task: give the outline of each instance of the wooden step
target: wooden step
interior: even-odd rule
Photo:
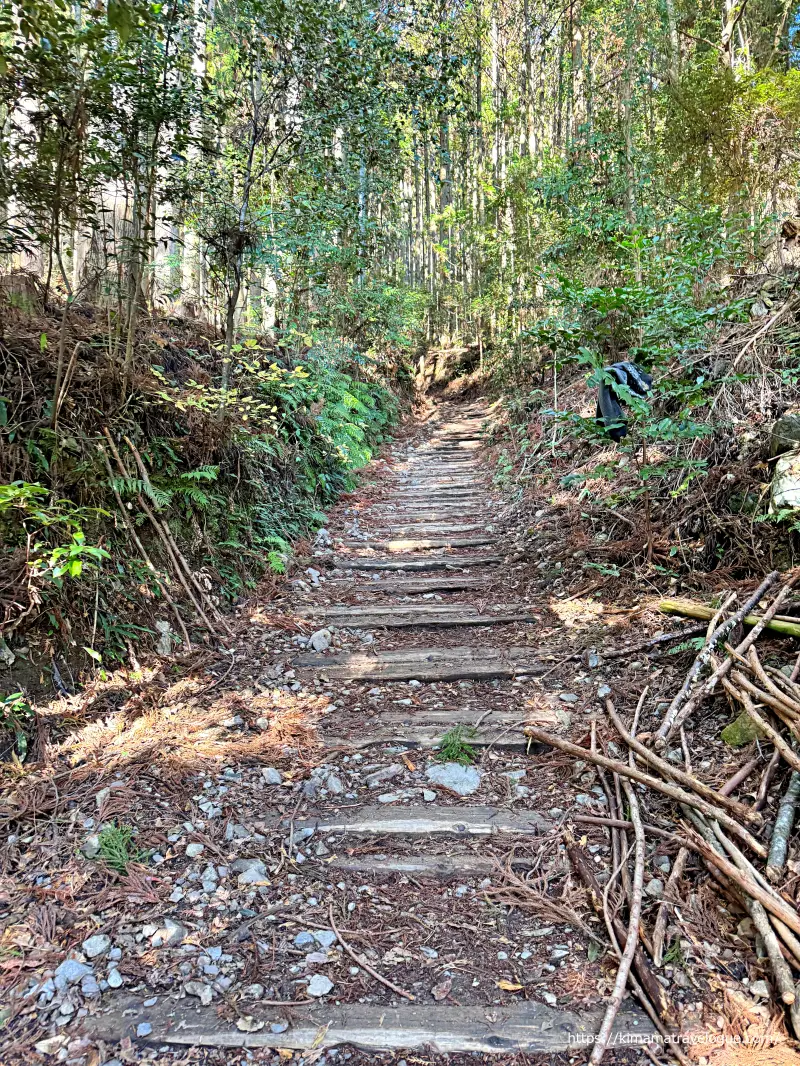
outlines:
[[[538,836],[552,830],[552,822],[535,811],[523,810],[512,811],[494,807],[458,805],[450,807],[427,804],[402,806],[379,805],[356,808],[345,808],[337,812],[325,812],[296,819],[294,823],[296,829],[313,829],[321,834],[351,834],[359,836],[436,837],[484,837],[498,834],[531,835]],[[271,831],[285,823],[285,816],[275,816],[255,825],[262,830]]]
[[[338,653],[333,655],[307,654],[297,657],[292,664],[307,676],[322,676],[332,679],[353,679],[383,681],[417,680],[422,681],[478,680],[533,675],[543,672],[544,668],[536,659],[529,648],[512,646],[502,649],[464,647],[427,649],[416,648],[382,652],[371,655]]]
[[[442,881],[461,880],[471,877],[483,878],[499,871],[496,859],[480,857],[469,852],[460,852],[454,855],[444,855],[392,856],[384,854],[359,858],[336,856],[327,861],[308,861],[298,868],[298,872],[317,878],[321,871],[334,869],[341,872],[372,876],[382,879],[398,876],[411,876],[417,879]],[[531,860],[512,860],[512,866],[517,869],[531,868]]]
[[[448,568],[459,569],[493,565],[502,561],[502,555],[492,554],[469,556],[443,554],[434,556],[410,557],[403,556],[395,559],[384,559],[365,556],[335,556],[331,564],[338,569],[423,571]]]
[[[446,734],[456,725],[470,725],[482,717],[477,713],[449,711],[437,713],[421,709],[409,715],[388,712],[375,720],[375,733],[358,741],[358,749],[385,744],[402,745],[412,748],[434,749],[440,747]],[[533,743],[524,731],[527,726],[534,725],[556,732],[563,728],[566,718],[563,711],[559,720],[558,709],[546,706],[519,713],[499,712],[478,726],[468,740],[473,747],[490,747],[512,751],[543,752],[547,750],[546,745]],[[328,749],[353,747],[353,740],[324,735],[324,744]]]
[[[515,1052],[553,1054],[591,1046],[592,1036],[600,1030],[603,1012],[576,1012],[555,1009],[533,1000],[520,1003],[457,1006],[411,1003],[396,1007],[374,1004],[335,1005],[322,1002],[302,1007],[263,1006],[257,1002],[238,1003],[239,1013],[253,1018],[255,1031],[242,1031],[235,1022],[219,1016],[218,1006],[203,1007],[193,998],[176,999],[163,995],[155,1002],[121,994],[112,1000],[113,1005],[84,1019],[83,1026],[92,1039],[115,1044],[125,1040],[157,1046],[239,1049],[272,1048],[316,1051],[346,1045],[374,1052],[403,1050],[447,1054],[474,1052],[486,1055]],[[625,1046],[648,1042],[655,1029],[640,1010],[624,1004],[617,1016],[612,1040]],[[147,1038],[137,1038],[137,1028],[149,1025]]]
[[[426,476],[465,476],[469,474],[476,475],[486,469],[471,458],[464,460],[410,462],[404,467],[396,472],[397,476],[403,475]]]
[[[367,541],[351,540],[344,541],[345,546],[349,548],[363,548],[375,551],[383,551],[393,553],[411,552],[434,549],[486,546],[495,543],[497,538],[491,535],[480,535],[469,537],[465,536],[461,537],[416,539],[412,538],[383,540],[371,540]]]
[[[556,732],[561,732],[569,720],[564,710],[555,703],[544,701],[541,705],[516,712],[493,711],[487,718],[484,712],[408,708],[408,713],[387,712],[374,720],[375,733],[357,742],[358,749],[385,744],[402,745],[411,748],[434,749],[440,747],[446,734],[456,726],[471,726],[476,731],[467,741],[475,747],[487,747],[539,753],[548,750],[546,745],[533,743],[524,730],[532,724]],[[354,741],[325,734],[322,739],[328,749],[345,749],[354,747]]]
[[[497,512],[490,513],[484,505],[467,508],[459,503],[448,503],[435,506],[405,506],[398,504],[389,505],[383,504],[370,506],[369,510],[361,512],[361,521],[391,523],[398,521],[409,524],[423,522],[446,522],[455,519],[484,523],[493,522],[497,517]]]
[[[422,522],[417,524],[391,527],[384,526],[375,528],[372,533],[376,538],[405,537],[411,537],[440,536],[465,534],[486,528],[486,523],[478,522],[463,524],[453,524],[429,522]]]
[[[326,584],[326,589],[334,589],[344,587],[362,594],[376,594],[386,596],[414,596],[437,592],[478,591],[484,590],[489,576],[474,573],[470,575],[453,573],[442,571],[436,576],[398,580],[393,577],[378,581],[358,581],[354,578],[329,578]]]
[[[466,477],[461,475],[444,473],[438,471],[425,474],[418,474],[411,472],[399,475],[395,478],[395,483],[401,486],[418,485],[435,488],[440,485],[450,488],[479,487],[483,484],[480,479],[475,476]]]
[[[442,626],[491,625],[534,621],[536,617],[530,609],[508,606],[493,606],[483,612],[473,605],[460,603],[440,603],[438,604],[410,605],[398,604],[372,607],[354,606],[310,607],[297,612],[299,617],[310,618],[328,625],[356,628],[402,628],[412,626]]]
[[[443,486],[435,488],[394,487],[391,491],[392,496],[404,501],[410,498],[414,499],[423,498],[427,501],[444,500],[474,500],[479,503],[488,493],[481,491],[481,486],[477,485],[465,486]]]

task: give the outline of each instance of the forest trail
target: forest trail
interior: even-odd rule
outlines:
[[[107,993],[86,1026],[92,1040],[160,1048],[159,1062],[182,1060],[189,1047],[205,1047],[213,1062],[239,1062],[231,1048],[250,1049],[240,1061],[273,1062],[266,1048],[306,1062],[337,1056],[340,1044],[361,1049],[342,1053],[353,1061],[372,1062],[374,1053],[415,1051],[450,1060],[459,1053],[548,1055],[587,1047],[604,1013],[593,933],[570,907],[569,876],[553,901],[538,878],[545,857],[548,879],[564,877],[552,864],[559,826],[581,783],[563,780],[563,762],[550,752],[538,760],[522,732],[525,723],[564,728],[576,696],[533,682],[544,671],[536,605],[516,598],[508,535],[496,519],[502,506],[479,456],[487,409],[474,404],[440,407],[421,441],[395,449],[388,474],[366,479],[359,492],[370,502],[340,509],[346,528],[295,585],[289,608],[313,635],[302,642],[318,647],[293,656],[284,678],[298,692],[312,688],[329,702],[322,722],[323,747],[306,779],[231,762],[217,778],[222,792],[248,786],[247,807],[232,808],[232,793],[222,800],[232,815],[226,827],[205,823],[195,867],[176,879],[175,907],[163,911],[138,936],[140,962],[151,960],[161,992],[136,988]],[[652,1035],[653,1025],[629,999],[617,1017],[616,1032],[629,1043]],[[333,648],[340,630],[359,650]],[[214,782],[208,776],[204,810],[214,801]],[[159,952],[146,949],[166,923]]]

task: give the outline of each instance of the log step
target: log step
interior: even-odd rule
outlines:
[[[126,1039],[157,1046],[228,1048],[274,1048],[315,1051],[345,1045],[372,1051],[416,1050],[421,1052],[503,1054],[515,1051],[551,1054],[589,1046],[602,1021],[602,1012],[578,1013],[552,1008],[533,1000],[521,1003],[461,1006],[409,1004],[398,1007],[368,1004],[338,1005],[321,1003],[305,1007],[276,1007],[247,1002],[246,1009],[256,1031],[242,1031],[234,1021],[221,1018],[215,1006],[205,1007],[189,999],[176,1000],[165,996],[148,1008],[139,997],[118,996],[111,1009],[84,1019],[85,1030],[93,1039],[115,1044]],[[648,1041],[655,1030],[640,1010],[624,1005],[618,1013],[614,1032],[625,1046]],[[149,1026],[147,1039],[137,1038],[138,1027]]]
[[[450,502],[457,500],[473,500],[477,503],[484,501],[486,497],[483,492],[479,492],[480,486],[443,486],[436,488],[427,488],[423,489],[411,487],[406,488],[402,487],[392,489],[391,496],[401,501],[423,498],[427,502],[445,501]]]
[[[460,524],[453,524],[429,522],[423,522],[413,525],[390,527],[385,526],[376,528],[373,536],[380,537],[409,537],[442,536],[464,534],[487,528],[485,523]]]
[[[491,625],[534,621],[536,616],[528,609],[511,606],[497,606],[483,612],[470,604],[452,603],[440,603],[415,606],[398,604],[372,607],[350,606],[316,607],[308,608],[298,612],[298,616],[323,621],[329,625],[357,628],[399,628],[411,626],[436,626]]]
[[[362,581],[354,584],[354,579],[329,579],[325,588],[336,588],[342,586],[364,593],[373,593],[400,597],[422,595],[428,593],[469,590],[478,591],[485,589],[487,576],[478,574],[467,575],[451,573],[444,571],[436,576],[403,580],[389,579],[377,581]]]
[[[322,834],[351,834],[359,836],[436,837],[484,837],[496,834],[535,835],[546,833],[552,829],[552,823],[537,812],[526,810],[511,811],[488,806],[395,806],[382,805],[343,809],[338,812],[325,812],[294,820],[295,829],[312,829]],[[286,822],[277,816],[258,824],[261,829],[271,831]]]
[[[418,711],[411,714],[385,714],[376,720],[374,735],[358,741],[357,748],[383,744],[402,744],[407,747],[434,748],[441,746],[446,733],[455,725],[468,725],[462,714],[456,714],[451,711]],[[546,745],[532,743],[525,733],[526,727],[533,725],[553,731],[561,731],[567,719],[562,710],[559,718],[558,708],[542,707],[519,712],[498,712],[477,728],[473,737],[469,737],[469,743],[475,747],[495,747],[518,752],[544,752]],[[353,748],[353,739],[324,736],[324,743],[327,748]]]
[[[412,557],[402,556],[395,559],[383,559],[366,556],[335,556],[331,564],[338,569],[423,571],[441,569],[461,569],[496,564],[502,561],[502,556],[498,554],[463,556],[444,554],[428,557]]]
[[[422,681],[479,680],[540,674],[544,668],[534,657],[529,648],[512,646],[504,649],[461,647],[438,649],[405,649],[377,653],[373,655],[357,654],[309,654],[298,656],[292,664],[308,676],[321,675],[331,679],[354,679],[384,681],[418,680]]]
[[[459,853],[453,856],[434,855],[402,856],[377,855],[360,858],[335,857],[329,861],[306,863],[299,869],[301,873],[307,872],[314,877],[319,877],[320,869],[327,870],[334,869],[338,871],[386,878],[396,875],[442,881],[463,879],[469,877],[487,877],[498,870],[495,860],[474,855],[470,853]],[[516,868],[525,868],[520,861]]]
[[[496,543],[496,537],[491,535],[479,535],[470,537],[462,537],[415,539],[411,538],[403,539],[377,540],[362,541],[358,540],[349,540],[343,542],[347,548],[365,548],[370,550],[397,553],[435,549],[485,546]]]

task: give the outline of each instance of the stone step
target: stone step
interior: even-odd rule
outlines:
[[[502,561],[502,556],[498,554],[488,554],[469,556],[442,554],[438,555],[415,557],[401,556],[395,559],[374,558],[369,556],[337,556],[332,559],[332,566],[341,569],[364,570],[388,570],[423,571],[441,569],[459,569],[494,565]]]
[[[491,625],[534,621],[536,617],[530,609],[511,606],[493,606],[483,611],[469,604],[457,603],[439,603],[437,604],[411,605],[399,604],[369,607],[355,606],[310,607],[298,612],[299,617],[312,619],[330,625],[354,628],[400,628],[412,626],[440,626]]]
[[[502,649],[465,647],[445,648],[415,648],[375,653],[371,655],[338,653],[333,655],[311,654],[302,655],[293,660],[293,665],[308,677],[322,676],[332,679],[343,679],[385,681],[415,680],[424,681],[475,680],[534,675],[543,672],[544,668],[529,648],[512,646]]]
[[[484,837],[496,834],[532,835],[536,836],[550,832],[553,823],[535,811],[521,810],[513,811],[487,806],[473,806],[459,805],[448,807],[429,804],[424,806],[398,806],[382,805],[343,809],[337,812],[323,812],[294,820],[295,829],[312,829],[321,834],[352,834],[357,836],[436,837]],[[285,823],[277,814],[274,818],[256,824],[262,829],[270,831]]]
[[[442,537],[422,539],[408,538],[404,539],[372,540],[367,541],[353,540],[344,541],[345,546],[349,548],[363,548],[375,551],[384,551],[392,553],[412,552],[424,550],[461,547],[473,547],[489,545],[496,543],[496,537],[491,535],[477,535],[472,537],[464,536]]]
[[[241,1049],[272,1048],[316,1051],[346,1045],[369,1051],[405,1051],[496,1054],[515,1052],[551,1054],[589,1048],[602,1023],[603,1011],[578,1013],[553,1008],[532,1000],[521,1003],[457,1006],[409,1003],[396,1007],[374,1004],[335,1005],[321,1002],[301,1007],[287,1004],[286,1008],[247,1003],[248,1031],[242,1031],[235,1022],[220,1017],[217,1006],[204,1007],[190,998],[179,1000],[164,996],[147,1008],[139,997],[118,996],[110,1009],[83,1019],[85,1030],[93,1039],[115,1044],[127,1039],[153,1046]],[[623,1005],[617,1016],[611,1041],[626,1047],[647,1042],[655,1033],[651,1022],[635,1007]],[[147,1038],[137,1037],[137,1029],[147,1026]],[[239,1004],[243,1016],[245,1004]]]

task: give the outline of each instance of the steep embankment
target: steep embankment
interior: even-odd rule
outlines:
[[[291,353],[254,339],[237,346],[228,390],[219,388],[220,344],[214,332],[193,321],[157,317],[140,322],[126,382],[124,355],[102,309],[78,304],[57,310],[23,311],[8,305],[0,348],[0,689],[71,692],[100,665],[107,669],[159,647],[161,653],[212,643],[227,633],[226,611],[266,573],[283,574],[292,542],[314,533],[331,501],[352,486],[352,472],[367,462],[398,414],[390,362],[382,367],[345,345],[321,345]]]

